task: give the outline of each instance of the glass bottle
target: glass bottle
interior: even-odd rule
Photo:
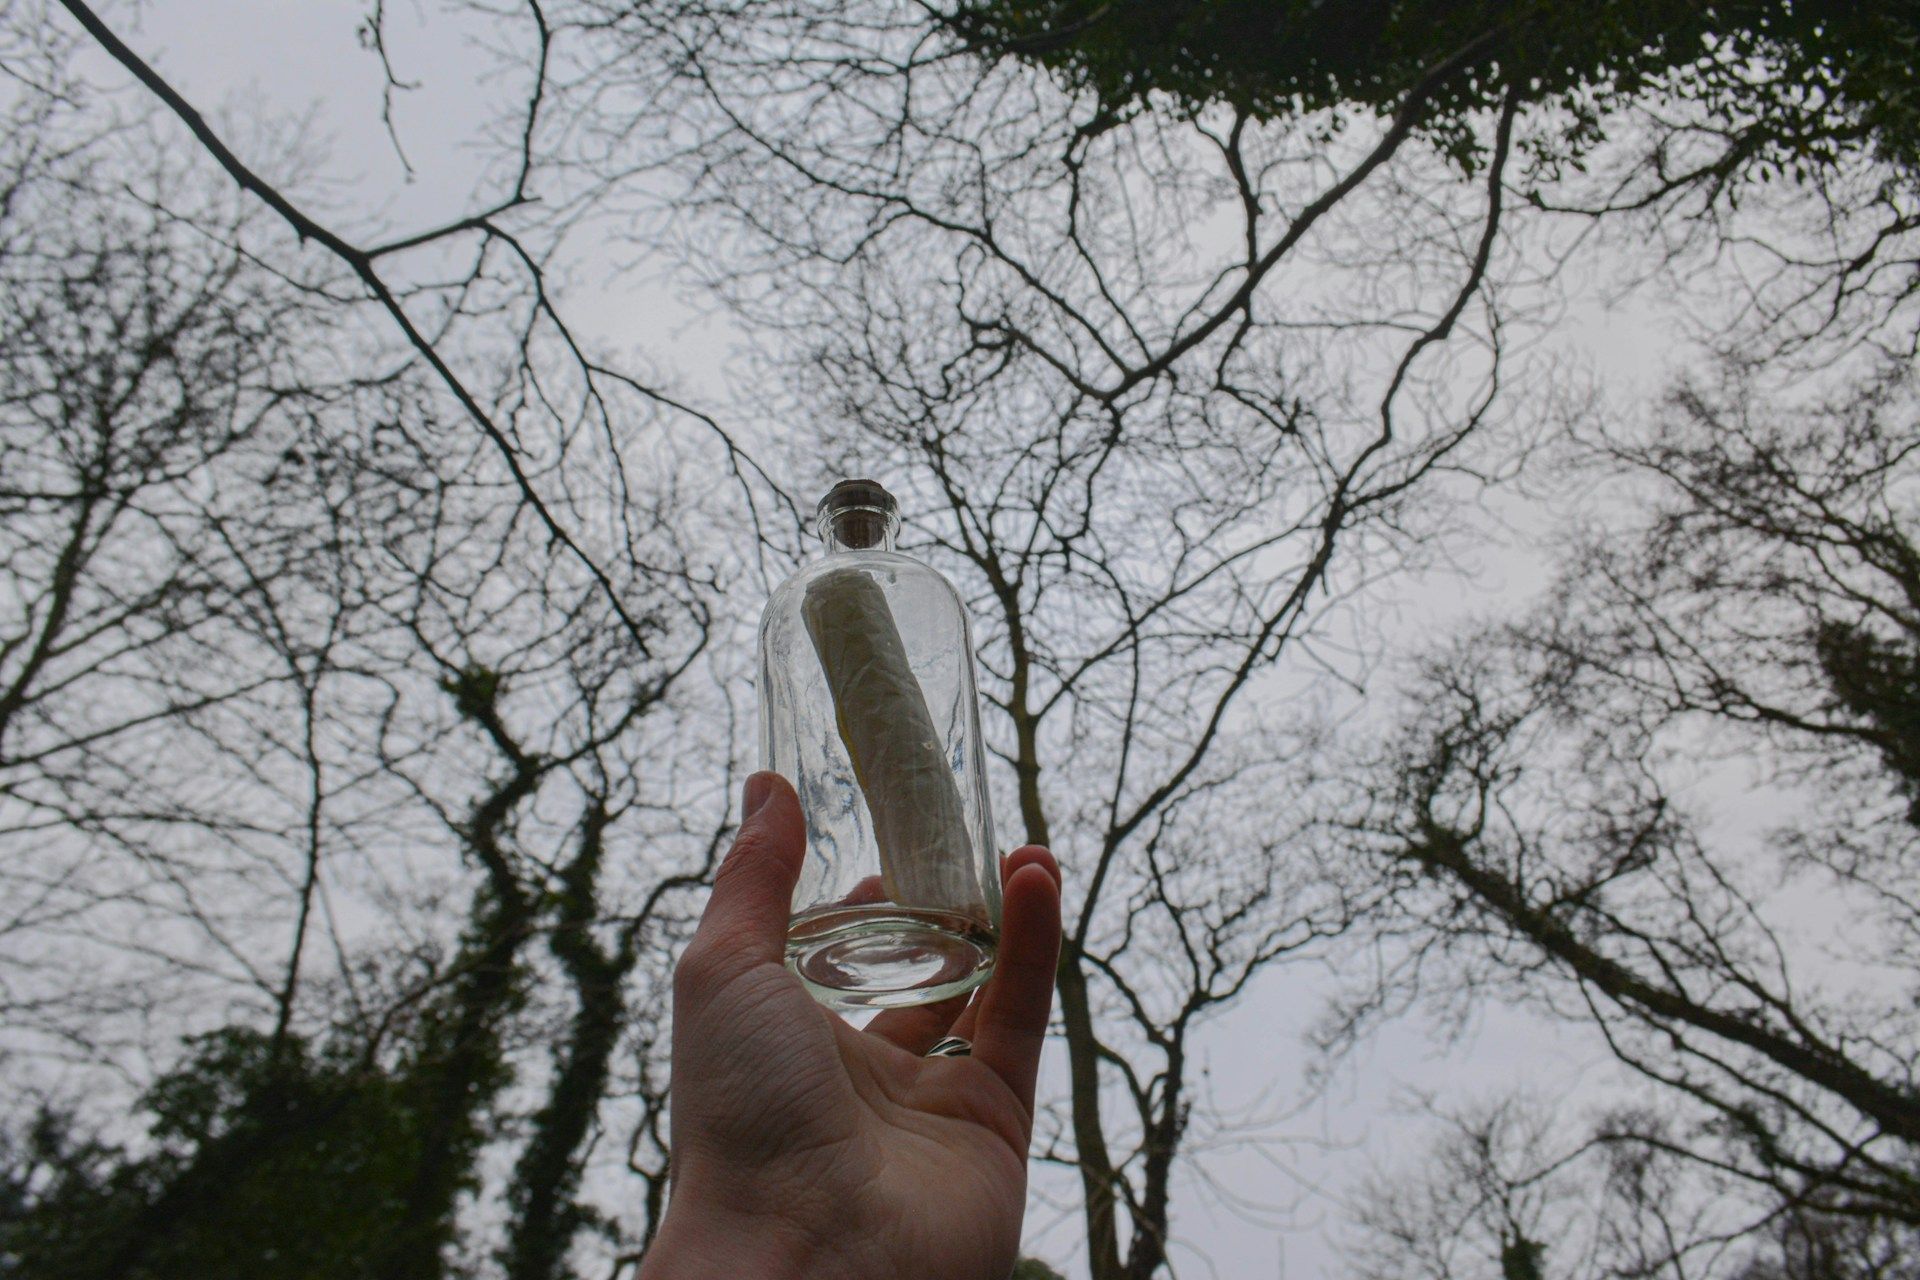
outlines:
[[[818,526],[828,554],[790,577],[769,598],[760,628],[761,767],[779,772],[795,784],[807,825],[807,854],[792,904],[786,962],[823,1004],[847,1010],[928,1004],[978,987],[991,972],[1000,919],[1000,884],[985,780],[970,630],[959,594],[937,571],[893,549],[899,523],[895,499],[873,480],[839,482],[818,504]]]

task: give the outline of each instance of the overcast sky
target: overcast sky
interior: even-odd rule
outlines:
[[[1283,1115],[1273,1131],[1281,1141],[1205,1154],[1207,1174],[1239,1198],[1279,1206],[1272,1216],[1237,1214],[1189,1184],[1178,1197],[1176,1264],[1181,1276],[1313,1277],[1332,1273],[1330,1240],[1339,1234],[1339,1199],[1369,1167],[1415,1159],[1426,1132],[1401,1113],[1415,1092],[1444,1092],[1453,1100],[1492,1095],[1517,1082],[1571,1101],[1576,1116],[1603,1079],[1592,1044],[1579,1035],[1512,1013],[1487,1013],[1459,1043],[1438,1048],[1422,1024],[1410,1020],[1375,1038],[1320,1099],[1304,1102],[1305,1028],[1320,1008],[1322,974],[1299,966],[1275,968],[1201,1037],[1202,1086],[1219,1112]],[[507,86],[487,81],[496,64],[427,0],[390,3],[390,52],[400,75],[420,86],[398,96],[394,123],[414,172],[410,178],[381,122],[381,66],[355,37],[366,4],[349,0],[149,0],[107,10],[110,21],[193,102],[230,127],[244,151],[250,118],[307,116],[327,149],[326,162],[303,182],[317,212],[350,232],[402,232],[458,218],[488,197],[480,137]],[[635,349],[684,391],[709,404],[726,398],[724,377],[736,337],[725,320],[675,286],[666,263],[635,261],[625,245],[618,254],[583,249],[573,275],[584,283],[568,300],[569,314],[590,337]],[[1572,311],[1561,336],[1587,354],[1625,403],[1659,382],[1666,337],[1644,314],[1611,312],[1585,302]],[[1487,610],[1538,585],[1537,564],[1495,547],[1473,560],[1475,591],[1463,592],[1457,583],[1401,583],[1400,626],[1428,631],[1439,614]],[[1042,1170],[1035,1191],[1061,1208],[1037,1207],[1029,1220],[1029,1249],[1059,1265],[1073,1265],[1079,1222],[1075,1185],[1057,1170]],[[95,78],[104,84],[122,79],[102,61]],[[1064,1055],[1055,1051],[1047,1068],[1058,1083]],[[249,156],[262,170],[275,171],[274,156]]]

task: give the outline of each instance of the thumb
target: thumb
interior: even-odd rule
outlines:
[[[782,961],[792,896],[804,855],[805,826],[797,795],[790,783],[776,773],[761,772],[748,777],[744,790],[743,819],[732,847],[716,874],[712,892],[689,950],[698,948],[726,968]]]

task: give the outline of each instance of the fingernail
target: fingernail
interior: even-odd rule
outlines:
[[[747,779],[744,787],[743,804],[743,821],[750,820],[771,795],[773,774],[765,772],[757,772]]]

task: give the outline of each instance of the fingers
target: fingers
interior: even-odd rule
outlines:
[[[1022,866],[1039,865],[1050,875],[1057,887],[1061,882],[1061,873],[1056,861],[1048,850],[1038,845],[1026,845],[1002,857],[1003,899],[1006,884]],[[976,997],[960,1015],[951,1028],[949,1034],[973,1041],[982,1000]]]
[[[743,818],[732,848],[720,866],[706,909],[682,965],[748,966],[782,961],[793,891],[804,855],[804,821],[794,788],[780,775],[763,771],[748,778],[744,791]]]
[[[881,903],[887,900],[881,876],[873,875],[861,879],[846,896],[839,900],[838,905],[865,905]]]
[[[920,1056],[946,1035],[959,1033],[950,1030],[968,999],[968,994],[963,994],[930,1005],[881,1011],[867,1025],[865,1031],[887,1040],[910,1054]]]
[[[882,1037],[913,1054],[922,1055],[943,1037],[951,1035],[971,1041],[974,1037],[983,1000],[989,988],[972,993],[972,999],[963,995],[928,1006],[882,1012],[867,1025],[866,1030]],[[1001,859],[1003,887],[1023,867],[1037,865],[1047,872],[1057,887],[1061,875],[1051,853],[1039,846],[1024,846]]]
[[[1006,881],[1001,940],[995,971],[974,1009],[968,1011],[973,1018],[973,1058],[997,1072],[1031,1115],[1036,1075],[1051,1008],[1061,935],[1060,896],[1057,866],[1045,851],[1029,848],[1018,851],[1007,860],[1014,865]]]
[[[1057,862],[1048,849],[1038,845],[1024,845],[1004,856],[1002,860],[1002,882],[1004,887],[1018,869],[1027,865],[1039,865],[1047,872],[1057,886],[1061,885],[1061,873]]]

